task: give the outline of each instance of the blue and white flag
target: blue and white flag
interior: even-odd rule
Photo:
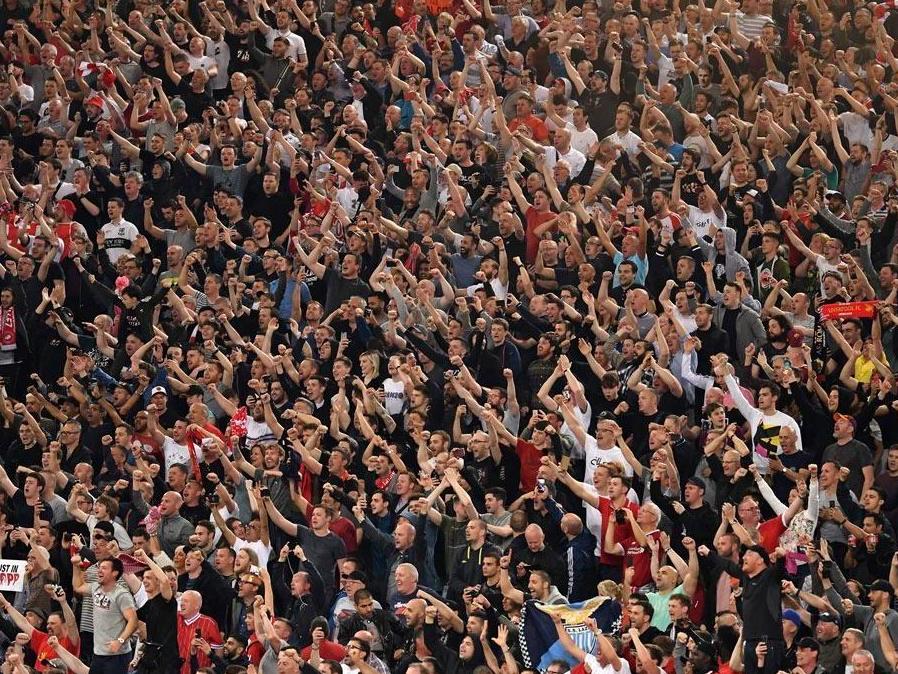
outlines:
[[[586,624],[587,618],[593,618],[602,633],[609,634],[619,630],[621,621],[621,609],[618,603],[607,597],[595,597],[585,601],[563,605],[547,605],[530,600],[526,602],[522,610],[520,624],[520,642],[523,660],[526,667],[545,671],[551,661],[558,660],[568,662],[572,667],[578,661],[569,653],[560,640],[551,614],[559,615],[564,623],[564,629],[578,647],[587,653],[598,653],[596,637]]]

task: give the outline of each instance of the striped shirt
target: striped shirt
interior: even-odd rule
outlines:
[[[178,629],[177,636],[178,650],[183,662],[180,674],[191,674],[192,670],[191,663],[191,643],[199,631],[199,637],[208,642],[213,649],[218,649],[222,647],[223,643],[220,631],[215,619],[200,613],[186,620],[179,611],[178,618]],[[203,652],[197,651],[196,655],[199,667],[211,667],[211,659]]]
[[[753,41],[760,38],[762,28],[768,23],[773,23],[772,17],[758,14],[752,15],[745,14],[737,11],[736,16],[737,24],[740,32],[747,38]]]

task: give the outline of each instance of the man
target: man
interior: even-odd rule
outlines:
[[[298,238],[293,240],[300,258],[313,274],[325,284],[327,303],[325,307],[325,315],[329,315],[344,302],[350,300],[353,296],[368,297],[371,293],[370,287],[359,275],[363,262],[360,256],[352,253],[347,253],[342,259],[339,271],[325,265],[318,261],[320,256],[325,252],[325,246],[333,245],[334,240],[331,234],[324,236],[318,244],[310,253],[306,253],[299,243]]]
[[[163,552],[171,558],[175,556],[175,550],[178,546],[187,544],[194,529],[193,525],[186,519],[180,515],[180,508],[183,503],[183,499],[177,491],[168,491],[163,496],[158,507],[159,519],[147,523],[146,527],[150,536],[157,539]],[[135,490],[133,504],[138,511],[147,514],[149,509],[140,491]]]
[[[124,202],[121,198],[112,197],[107,204],[107,212],[109,220],[97,234],[97,250],[105,250],[111,264],[115,265],[122,256],[130,252],[133,245],[140,233],[136,226],[123,218]]]
[[[817,657],[819,665],[826,671],[833,671],[838,664],[841,656],[840,638],[841,628],[841,617],[838,613],[828,612],[821,612],[818,616],[817,623],[814,630],[814,636],[820,648]]]
[[[48,616],[46,624],[46,632],[40,630],[33,626],[30,621],[0,594],[0,606],[19,630],[30,638],[29,647],[36,655],[36,671],[43,671],[47,666],[44,662],[58,657],[56,651],[48,643],[49,637],[55,637],[64,649],[78,657],[81,645],[77,619],[65,596],[65,591],[59,586],[48,585],[43,588],[52,598],[60,604],[61,612],[53,612]]]
[[[834,461],[850,470],[846,483],[849,488],[858,499],[873,485],[874,479],[873,457],[869,447],[855,438],[856,420],[853,416],[836,413],[833,434],[835,442],[824,449],[823,461]]]
[[[715,375],[724,378],[727,388],[737,408],[750,425],[753,450],[753,462],[758,468],[760,474],[766,474],[769,470],[769,455],[778,454],[781,444],[780,429],[785,426],[790,427],[795,433],[797,449],[801,452],[801,429],[793,417],[778,410],[776,406],[780,393],[779,387],[774,383],[763,383],[758,392],[756,408],[749,403],[733,374],[732,365],[715,365]]]
[[[181,674],[191,674],[191,656],[195,655],[200,667],[207,667],[211,665],[211,657],[200,647],[207,643],[213,650],[222,648],[221,636],[217,623],[211,618],[200,613],[203,601],[202,595],[193,590],[188,590],[182,594],[177,619],[177,640],[178,650],[183,663],[180,669]]]
[[[98,521],[106,521],[111,523],[115,530],[115,536],[119,546],[123,550],[130,550],[133,544],[124,527],[112,519],[117,516],[119,504],[115,499],[105,494],[98,497],[94,503],[93,513],[89,514],[76,506],[79,495],[90,495],[84,485],[77,483],[72,488],[66,508],[69,515],[77,521],[86,524],[89,532],[92,532]]]
[[[868,591],[869,606],[855,604],[847,599],[843,600],[841,606],[843,614],[851,617],[855,624],[863,630],[863,644],[872,655],[878,669],[885,671],[891,671],[891,666],[884,654],[879,636],[879,629],[873,617],[878,613],[883,613],[885,617],[885,624],[893,643],[898,643],[898,613],[891,608],[895,595],[896,590],[888,580],[878,579],[871,584]],[[896,568],[893,564],[891,576],[896,577]]]
[[[510,566],[516,575],[517,582],[521,583],[532,575],[530,571],[539,570],[549,579],[551,585],[560,588],[566,588],[568,581],[568,569],[564,559],[554,550],[547,546],[545,542],[545,534],[542,528],[536,524],[530,524],[524,531],[524,546],[513,548],[511,553]]]
[[[798,669],[805,674],[824,674],[827,670],[821,666],[819,662],[820,646],[819,642],[815,639],[811,637],[804,637],[798,641],[795,653],[796,663],[796,668],[792,670],[795,674],[799,674]]]
[[[392,612],[375,607],[375,601],[370,591],[366,589],[360,589],[355,594],[353,599],[356,608],[356,612],[340,622],[338,637],[339,644],[347,645],[350,639],[360,631],[367,631],[372,635],[371,646],[371,651],[387,662],[392,662],[394,652],[400,643],[404,630],[399,621]]]
[[[479,515],[480,519],[486,524],[490,542],[504,551],[511,542],[514,533],[509,524],[511,517],[511,513],[505,509],[506,495],[506,490],[500,487],[491,487],[485,491],[484,504],[487,511]]]
[[[781,584],[784,568],[782,560],[773,566],[767,552],[761,545],[751,545],[743,553],[741,566],[731,561],[719,557],[703,545],[699,550],[699,555],[708,556],[734,578],[739,578],[742,586],[742,604],[744,653],[745,674],[771,673],[779,671],[785,654],[785,645],[782,634],[771,634],[772,628],[782,624]]]
[[[276,592],[283,595],[289,588],[289,600],[285,596],[284,601],[289,601],[286,611],[283,615],[293,625],[300,639],[299,644],[303,648],[311,642],[309,636],[312,620],[323,613],[325,606],[324,584],[321,574],[306,556],[302,547],[297,545],[291,550],[288,543],[281,550],[277,561],[272,568],[272,581]],[[291,554],[302,564],[302,569],[293,573],[288,561]]]
[[[740,362],[744,357],[745,349],[750,344],[754,344],[759,351],[767,342],[767,336],[758,314],[743,304],[743,288],[738,282],[727,282],[722,293],[722,302],[713,308],[713,320],[715,325],[726,333],[728,337],[726,352],[733,362]],[[712,298],[720,297],[720,293],[711,293]]]
[[[499,551],[495,546],[487,543],[487,525],[483,520],[475,519],[467,523],[465,531],[465,538],[467,545],[464,549],[449,581],[447,596],[456,601],[462,599],[462,591],[466,588],[483,583],[482,564],[483,555],[488,551]]]
[[[322,505],[316,505],[312,509],[309,521],[309,527],[291,522],[277,509],[269,496],[263,496],[262,500],[271,521],[289,536],[295,538],[316,569],[323,570],[322,576],[326,601],[330,602],[334,595],[334,569],[338,560],[346,557],[346,548],[342,539],[330,530],[332,515],[330,510]]]
[[[106,674],[125,674],[132,658],[131,637],[137,630],[139,621],[134,600],[129,590],[118,583],[124,572],[123,563],[119,559],[112,558],[101,561],[97,566],[97,582],[86,583],[84,573],[79,564],[73,563],[73,588],[77,594],[92,598],[93,616],[94,654],[90,671]]]
[[[143,573],[142,582],[147,598],[138,609],[138,616],[141,621],[141,634],[144,640],[144,650],[141,658],[142,666],[151,672],[150,666],[153,662],[160,672],[176,672],[179,664],[179,656],[177,644],[177,602],[174,595],[174,589],[165,571],[142,549],[136,549],[132,555],[141,563],[148,567]]]

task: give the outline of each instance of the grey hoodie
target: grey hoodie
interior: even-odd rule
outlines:
[[[726,226],[721,228],[724,234],[725,242],[725,268],[727,281],[731,282],[735,281],[737,272],[744,271],[750,284],[752,278],[751,269],[749,263],[741,254],[736,251],[736,239],[737,235],[735,230]],[[696,238],[705,256],[710,262],[715,263],[718,253],[715,246],[701,237]]]

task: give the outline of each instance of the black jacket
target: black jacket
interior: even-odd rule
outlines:
[[[406,630],[392,612],[382,609],[375,609],[370,621],[375,625],[380,635],[384,651],[375,653],[392,666],[394,651],[402,646]],[[368,630],[366,623],[357,612],[339,622],[338,642],[345,646],[358,631]]]

